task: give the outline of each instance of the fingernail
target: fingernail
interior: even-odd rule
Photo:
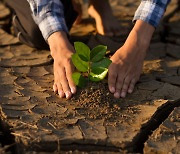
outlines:
[[[76,88],[74,87],[71,88],[71,93],[74,94],[76,93]]]
[[[131,88],[130,90],[129,88],[128,93],[132,93],[133,92]]]
[[[114,93],[115,92],[115,88],[113,87],[111,87],[109,88],[111,93]]]
[[[71,94],[68,90],[65,94],[67,99],[69,99],[71,95]]]
[[[114,95],[114,97],[119,98],[120,96],[120,95],[117,91]]]
[[[122,98],[125,98],[126,96],[126,92],[122,92],[121,95]]]

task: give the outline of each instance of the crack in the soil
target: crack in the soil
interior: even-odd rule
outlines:
[[[72,144],[68,145],[64,145],[61,147],[61,151],[77,151],[88,152],[97,151],[112,152],[122,152],[123,150],[117,147],[113,146],[98,145],[88,144],[84,145],[86,144]]]
[[[144,145],[144,144],[148,139],[149,136],[164,122],[175,108],[180,106],[180,99],[178,99],[174,101],[168,101],[157,109],[155,113],[154,113],[149,121],[141,126],[140,132],[134,137],[133,141],[128,144],[123,148],[122,149],[114,146],[99,145],[83,144],[76,144],[74,143],[66,145],[61,145],[61,150],[64,151],[69,151],[69,150],[73,151],[75,150],[87,152],[92,151],[99,151],[97,150],[109,152],[118,152],[123,151],[135,153],[143,153]]]
[[[162,80],[163,78],[158,78],[157,81],[164,83],[168,83],[168,82]],[[171,85],[175,86],[180,87],[180,85],[177,83],[178,84],[174,83],[170,83]],[[164,77],[165,80],[167,78],[165,77]],[[177,71],[178,71],[178,70],[177,69]]]
[[[5,68],[17,68],[30,67],[32,68],[33,67],[48,66],[53,64],[54,60],[52,59],[49,60],[49,61],[39,64],[30,65],[16,66],[0,65],[0,67]]]
[[[144,144],[148,139],[148,138],[153,132],[154,131],[165,121],[174,109],[174,108],[179,107],[180,107],[180,98],[174,101],[168,101],[157,109],[155,113],[154,113],[149,121],[143,125],[142,126],[139,133],[135,136],[132,142],[132,143],[129,144],[127,148],[129,152],[136,152],[141,153],[143,152]]]
[[[157,109],[155,113],[153,114],[151,118],[147,123],[143,124],[141,128],[139,133],[135,136],[132,142],[127,144],[123,149],[113,146],[100,145],[86,144],[78,144],[74,143],[66,145],[66,144],[60,146],[61,150],[64,151],[70,151],[68,150],[74,151],[76,150],[88,152],[89,151],[104,151],[109,152],[111,151],[116,152],[125,151],[135,153],[143,153],[144,144],[148,139],[149,136],[165,121],[174,109],[175,107],[179,107],[180,105],[180,99],[178,99],[174,101],[168,101]],[[3,135],[1,135],[0,142],[3,146],[10,145],[15,143],[15,137],[12,135],[11,134],[10,128],[4,121],[0,120],[0,131],[3,132]],[[10,151],[15,153],[15,150],[17,153],[17,149],[15,149],[15,146],[14,146],[9,149]],[[46,149],[31,149],[30,147],[31,150],[43,151]],[[25,149],[21,149],[17,148],[21,151]]]

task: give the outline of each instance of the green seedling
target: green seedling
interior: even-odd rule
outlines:
[[[89,80],[90,80],[95,82],[103,80],[107,74],[109,65],[111,64],[111,60],[110,59],[105,57],[106,51],[107,51],[107,47],[102,45],[99,45],[94,48],[91,51],[90,49],[87,45],[81,42],[75,42],[74,45],[76,51],[77,52],[72,55],[72,61],[74,65],[78,71],[72,74],[72,77],[76,85],[80,87],[84,87]]]

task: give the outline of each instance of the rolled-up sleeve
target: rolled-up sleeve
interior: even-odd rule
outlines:
[[[133,23],[135,23],[136,20],[142,20],[150,24],[155,27],[157,27],[162,17],[163,16],[167,6],[170,1],[171,0],[142,0],[137,10],[136,11],[133,19]]]
[[[27,0],[30,5],[30,7],[32,12],[32,16],[35,22],[39,27],[40,31],[41,31],[44,38],[47,42],[48,37],[53,33],[59,31],[64,31],[68,33],[68,31],[64,16],[64,10],[63,5],[60,0]]]

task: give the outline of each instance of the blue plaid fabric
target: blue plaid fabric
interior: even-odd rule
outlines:
[[[150,24],[155,27],[157,27],[165,11],[167,6],[170,1],[171,0],[142,0],[138,8],[135,13],[133,20],[133,24],[136,20],[142,20]]]
[[[34,20],[39,27],[45,40],[47,41],[48,37],[53,33],[57,31],[63,31],[68,32],[68,31],[64,16],[64,10],[63,5],[60,0],[26,0],[29,2],[32,13]],[[133,19],[133,22],[140,19],[150,24],[155,27],[157,27],[163,15],[170,0],[142,0],[141,3],[138,8]]]
[[[68,29],[65,21],[64,14],[64,10],[63,5],[60,0],[26,0],[29,2],[31,10],[32,10],[32,15],[34,20],[39,27],[40,31],[41,31],[44,38],[47,42],[48,37],[53,33],[59,31],[63,31],[68,32]]]

